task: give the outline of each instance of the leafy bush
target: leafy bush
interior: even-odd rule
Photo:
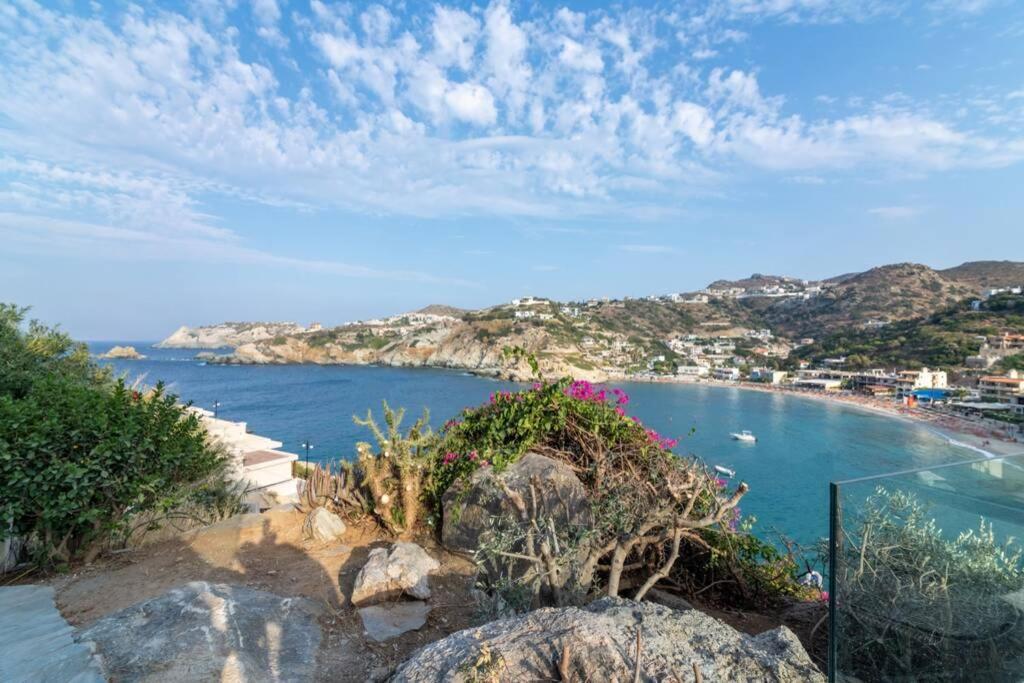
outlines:
[[[912,494],[880,488],[865,502],[854,524],[845,529],[837,576],[838,633],[832,635],[840,640],[838,670],[863,680],[1016,680],[1020,672],[1008,670],[1010,653],[1024,651],[1024,627],[1021,623],[1021,612],[1003,597],[1024,587],[1024,563],[1021,548],[1011,539],[999,542],[992,526],[981,519],[978,529],[964,532],[953,538],[946,537],[926,508]]]
[[[0,388],[0,528],[0,536],[11,534],[26,539],[33,560],[43,565],[93,558],[111,539],[129,537],[141,519],[147,525],[175,510],[189,508],[224,513],[237,504],[224,477],[225,457],[209,444],[197,416],[187,411],[159,386],[145,395],[111,378],[89,360],[84,348],[59,333],[36,324],[21,330],[24,311],[8,305],[0,308],[0,357],[4,364],[4,382]]]

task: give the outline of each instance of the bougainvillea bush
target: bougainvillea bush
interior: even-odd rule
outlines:
[[[58,332],[38,325],[22,326],[24,311],[12,306],[0,305],[0,439],[0,539],[10,535],[24,539],[33,560],[40,565],[59,565],[75,559],[89,559],[112,541],[121,540],[177,510],[218,516],[233,511],[239,498],[225,477],[226,461],[220,451],[209,444],[200,420],[159,387],[143,393],[110,376],[91,362],[84,347]]]
[[[733,562],[735,581],[751,575],[744,565],[778,557],[740,526],[738,503],[747,490],[745,483],[733,487],[712,475],[700,460],[675,454],[676,439],[658,434],[627,413],[630,398],[623,390],[567,379],[554,382],[538,382],[522,392],[496,392],[484,406],[466,409],[443,427],[425,494],[432,510],[440,512],[442,494],[484,467],[500,472],[527,452],[535,452],[569,464],[586,489],[593,522],[585,529],[573,529],[538,517],[537,507],[523,498],[539,498],[545,482],[532,481],[530,494],[524,497],[505,487],[519,514],[495,522],[494,534],[478,554],[482,562],[520,569],[524,561],[531,566],[520,579],[532,584],[534,597],[558,604],[591,596],[596,592],[641,598],[660,581],[669,580],[682,554],[700,552],[705,562]],[[779,584],[795,585],[790,571]]]

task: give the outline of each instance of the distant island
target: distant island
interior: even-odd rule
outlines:
[[[97,357],[104,359],[117,359],[138,360],[145,359],[145,356],[141,354],[132,346],[115,346]]]
[[[1024,333],[1024,262],[978,261],[939,271],[920,264],[900,263],[817,281],[758,273],[742,280],[719,280],[698,291],[629,298],[561,302],[532,295],[476,311],[438,305],[386,318],[351,322],[327,328],[317,324],[238,322],[179,329],[157,346],[168,348],[228,349],[202,354],[208,362],[250,364],[302,363],[448,367],[515,379],[528,379],[531,370],[521,361],[505,357],[504,348],[521,347],[535,355],[545,377],[570,376],[600,381],[612,378],[715,376],[734,379],[753,370],[792,370],[824,362],[854,370],[875,367],[909,368],[936,367],[965,372],[1010,369],[1024,359],[1014,340]]]

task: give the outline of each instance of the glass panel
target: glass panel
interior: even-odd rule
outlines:
[[[831,490],[830,589],[830,681],[1024,681],[1024,565],[1021,542],[1024,537],[1024,455],[952,464],[836,483]]]

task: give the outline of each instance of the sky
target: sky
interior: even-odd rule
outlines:
[[[122,3],[1,1],[0,12],[0,300],[32,307],[32,315],[85,339],[161,339],[179,326],[232,320],[346,321],[394,314],[437,302],[476,309],[530,293],[563,300],[687,291],[756,272],[818,278],[906,260],[945,268],[967,260],[1024,258],[1024,3],[1009,0],[711,0],[707,2],[340,3],[323,0],[252,0]]]

